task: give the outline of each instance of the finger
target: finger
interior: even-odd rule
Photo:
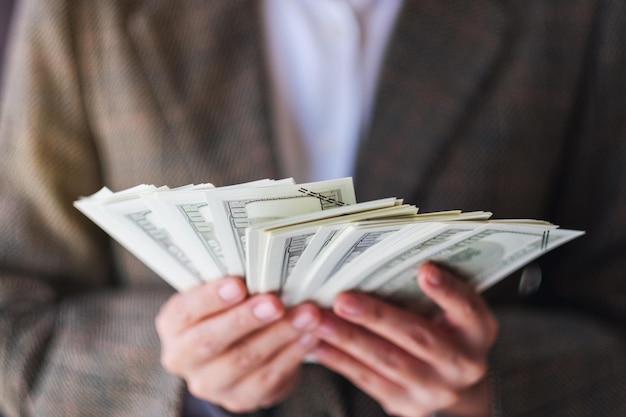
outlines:
[[[420,385],[427,383],[432,378],[433,373],[428,364],[412,356],[389,341],[363,328],[342,319],[329,312],[323,312],[320,324],[314,332],[320,339],[365,364],[371,369],[393,382],[401,386]]]
[[[220,312],[240,302],[246,297],[247,291],[242,279],[237,277],[227,277],[192,288],[187,291],[175,294],[163,305],[155,320],[156,327],[160,335],[167,335],[181,332],[205,318]]]
[[[243,413],[256,411],[260,408],[267,408],[286,398],[296,385],[299,377],[299,366],[293,370],[292,374],[287,377],[280,386],[274,387],[272,391],[266,390],[264,386],[259,389],[259,386],[247,387],[241,391],[231,391],[228,396],[222,396],[220,405],[227,410],[233,413]],[[254,394],[254,398],[250,397],[250,393]],[[255,395],[260,393],[261,390],[262,395]]]
[[[483,359],[440,328],[431,322],[408,311],[393,306],[382,300],[360,293],[342,293],[335,299],[334,308],[337,315],[374,333],[398,347],[413,357],[425,362],[439,374],[441,378],[456,386],[471,384],[484,375],[486,366]]]
[[[308,332],[300,335],[297,339],[279,351],[264,365],[236,383],[237,391],[243,397],[238,399],[238,403],[247,402],[247,410],[254,409],[253,405],[260,406],[269,406],[285,396],[293,389],[298,371],[305,356],[313,351],[318,342],[318,338]],[[230,392],[234,391],[231,387]]]
[[[316,360],[326,367],[342,375],[380,404],[388,415],[426,415],[438,408],[432,405],[428,406],[431,400],[428,396],[423,394],[424,399],[420,406],[413,399],[413,395],[401,386],[386,378],[364,364],[365,361],[360,361],[341,350],[326,343],[320,343],[313,353]],[[422,391],[417,387],[416,391]]]
[[[264,367],[269,373],[273,368],[266,368],[273,360],[280,364],[280,359],[276,359],[278,354],[288,346],[302,338],[301,343],[297,344],[302,350],[292,350],[291,353],[301,353],[301,356],[293,355],[287,358],[296,358],[299,362],[307,351],[311,341],[309,337],[304,336],[318,325],[320,318],[320,312],[313,304],[307,303],[297,307],[289,312],[283,319],[276,322],[264,329],[244,338],[210,362],[203,366],[205,372],[210,375],[220,375],[219,381],[215,385],[217,389],[225,390],[232,390],[234,386],[238,386],[254,372]],[[279,374],[282,368],[278,367]]]
[[[181,333],[162,340],[162,351],[161,360],[164,367],[175,374],[184,375],[221,354],[231,346],[259,329],[281,318],[284,314],[284,307],[276,295],[270,294],[260,294],[249,298],[244,302],[200,322]]]
[[[471,345],[478,349],[491,346],[494,342],[497,331],[497,321],[489,308],[480,295],[467,284],[446,270],[429,261],[421,266],[418,272],[418,282],[424,293],[430,297],[442,310],[448,323],[460,332]]]

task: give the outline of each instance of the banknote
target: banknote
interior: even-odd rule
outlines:
[[[416,310],[427,303],[416,282],[416,272],[420,265],[429,260],[446,266],[480,292],[546,253],[582,235],[583,231],[564,229],[543,220],[521,219],[492,219],[492,213],[487,211],[464,212],[457,210],[418,214],[417,208],[394,197],[357,203],[351,178],[300,184],[289,178],[279,180],[266,179],[239,184],[217,187],[209,183],[184,185],[176,188],[144,184],[114,192],[106,187],[73,203],[78,209],[174,288],[183,291],[225,275],[238,275],[245,278],[249,293],[276,292],[288,307],[308,300],[329,308],[338,294],[348,289],[369,292]]]
[[[222,247],[220,242],[216,235],[215,230],[214,220],[209,210],[204,210],[209,206],[204,193],[198,189],[172,192],[159,192],[144,194],[142,197],[169,232],[177,246],[184,251],[200,273],[204,281],[217,278],[227,274]]]
[[[160,189],[150,193],[144,193],[140,195],[147,203],[155,215],[169,232],[177,246],[185,252],[205,281],[218,278],[228,274],[222,245],[215,231],[215,223],[212,212],[208,207],[208,202],[205,191],[214,190],[215,186],[211,184],[200,184],[198,185],[180,187],[176,189]],[[289,178],[279,182],[269,179],[265,179],[224,187],[220,189],[257,188],[274,185],[294,184],[293,179]]]
[[[184,252],[174,242],[167,230],[160,224],[147,204],[140,196],[143,193],[155,193],[156,187],[144,186],[113,193],[104,188],[91,199],[81,199],[73,203],[77,208],[98,225],[163,279],[179,291],[183,291],[203,282],[200,274]]]
[[[290,218],[283,221],[261,224],[247,229],[248,248],[248,265],[247,272],[251,286],[261,291],[281,291],[291,275],[293,268],[300,263],[301,256],[307,249],[309,240],[319,233],[319,227],[332,227],[336,224],[340,226],[348,222],[372,218],[399,216],[413,216],[417,211],[417,207],[406,205],[397,205],[398,200],[394,198],[384,199],[350,205]],[[256,248],[253,252],[252,247]]]
[[[412,266],[412,261],[415,257],[427,255],[435,248],[444,246],[450,243],[455,236],[481,227],[482,223],[428,222],[424,223],[417,223],[407,227],[392,237],[385,247],[375,247],[368,257],[355,264],[347,271],[343,271],[340,277],[330,277],[310,298],[322,305],[327,307],[331,306],[336,295],[343,291],[354,289],[363,291],[370,286],[372,282],[378,282],[382,276],[392,275],[397,272],[398,268],[404,267],[407,263]]]
[[[278,219],[306,213],[314,212],[357,203],[351,178],[342,179],[295,185],[268,186],[261,189],[219,189],[207,191],[207,196],[209,203],[209,208],[213,214],[215,222],[215,230],[224,248],[225,261],[230,274],[245,276],[244,267],[246,263],[246,228],[258,224]]]
[[[408,221],[398,221],[381,225],[376,223],[370,224],[357,223],[353,225],[343,225],[342,229],[333,234],[332,242],[327,244],[323,253],[319,255],[302,276],[294,276],[294,280],[298,283],[293,290],[287,289],[285,299],[288,304],[297,304],[305,300],[318,288],[328,281],[329,277],[340,271],[372,248],[382,243],[384,239],[412,223]]]
[[[396,250],[387,254],[380,254],[372,269],[353,279],[348,286],[352,289],[374,293],[403,306],[418,307],[423,295],[416,281],[416,272],[420,264],[428,260],[442,264],[464,279],[478,291],[482,291],[543,254],[583,234],[579,231],[560,229],[555,226],[535,224],[478,223],[471,230],[461,231],[457,229],[458,224],[448,225],[426,239],[419,239],[417,243],[401,251]],[[315,300],[324,305],[329,305],[340,289],[341,285],[335,284],[335,288],[320,289],[316,295]]]
[[[419,214],[409,217],[392,217],[384,219],[372,219],[368,221],[356,221],[346,225],[343,229],[332,234],[332,241],[328,240],[323,243],[324,249],[317,251],[313,245],[311,250],[316,252],[315,260],[306,266],[306,272],[302,272],[302,276],[298,276],[297,292],[291,291],[294,295],[284,298],[291,302],[296,303],[304,301],[318,288],[328,281],[330,277],[340,272],[350,263],[365,254],[370,254],[370,249],[375,248],[379,251],[390,245],[394,245],[397,233],[404,228],[412,224],[426,222],[485,220],[489,219],[493,213],[481,211],[470,212],[466,213],[457,210],[449,211]],[[323,235],[323,230],[318,232]],[[297,269],[295,273],[301,273]]]

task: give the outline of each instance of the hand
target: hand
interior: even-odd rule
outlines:
[[[222,406],[233,412],[243,412],[269,406],[286,396],[292,387],[302,360],[317,345],[317,338],[309,332],[320,322],[320,311],[312,304],[303,304],[287,312],[278,298],[272,294],[261,294],[248,297],[245,286],[241,279],[234,277],[227,277],[172,296],[164,305],[154,321],[162,344],[162,364],[169,371],[185,379],[191,394],[197,397]]]
[[[314,332],[323,342],[314,350],[314,355],[320,363],[343,375],[380,403],[387,413],[400,416],[426,416],[436,411],[444,411],[456,416],[473,416],[488,415],[488,392],[485,377],[488,351],[494,342],[497,332],[497,322],[482,298],[468,286],[448,272],[432,263],[427,263],[419,269],[418,282],[423,291],[439,306],[441,312],[431,320],[398,308],[376,298],[361,293],[342,293],[335,301],[332,312],[324,312],[321,323]]]

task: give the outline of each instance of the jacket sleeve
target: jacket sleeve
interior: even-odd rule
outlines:
[[[562,226],[586,230],[586,235],[549,256],[543,266],[544,283],[541,290],[530,302],[532,306],[522,309],[498,309],[501,331],[491,359],[493,414],[497,416],[558,416],[589,415],[626,416],[626,337],[624,324],[626,320],[626,107],[626,9],[621,1],[600,1],[597,7],[576,103],[572,113],[564,166],[560,167],[562,175],[553,195],[553,218]]]
[[[100,187],[101,177],[98,153],[91,136],[88,115],[81,97],[81,79],[76,62],[71,6],[61,1],[25,0],[18,5],[0,124],[0,389],[0,407],[8,416],[87,415],[101,416],[176,415],[180,410],[181,382],[166,374],[159,364],[159,345],[152,322],[159,307],[171,293],[165,287],[141,288],[121,284],[115,273],[109,241],[71,206],[79,196],[93,193]]]

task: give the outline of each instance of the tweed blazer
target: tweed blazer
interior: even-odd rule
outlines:
[[[183,383],[159,366],[160,348],[152,320],[162,304],[173,290],[75,210],[71,202],[106,185],[116,190],[141,183],[177,185],[206,182],[222,185],[267,177],[287,177],[276,145],[258,2],[250,0],[23,0],[18,7],[0,127],[0,406],[10,416],[180,416]],[[566,227],[586,230],[588,235],[542,259],[543,284],[534,295],[522,298],[507,288],[516,284],[512,277],[487,294],[502,327],[490,360],[492,414],[499,416],[626,416],[626,344],[623,325],[626,318],[626,10],[622,0],[406,0],[386,55],[369,132],[361,140],[354,180],[359,201],[395,195],[418,205],[424,211],[448,209],[491,210],[498,217],[543,218]],[[384,416],[377,404],[337,376],[313,364],[306,367],[295,393],[281,405],[258,414],[277,416]]]
[[[12,10],[14,6],[14,0],[0,0],[0,95],[2,92],[2,86],[1,82],[3,73],[4,65],[5,49],[7,42],[8,33],[8,29],[10,25],[12,14]]]

